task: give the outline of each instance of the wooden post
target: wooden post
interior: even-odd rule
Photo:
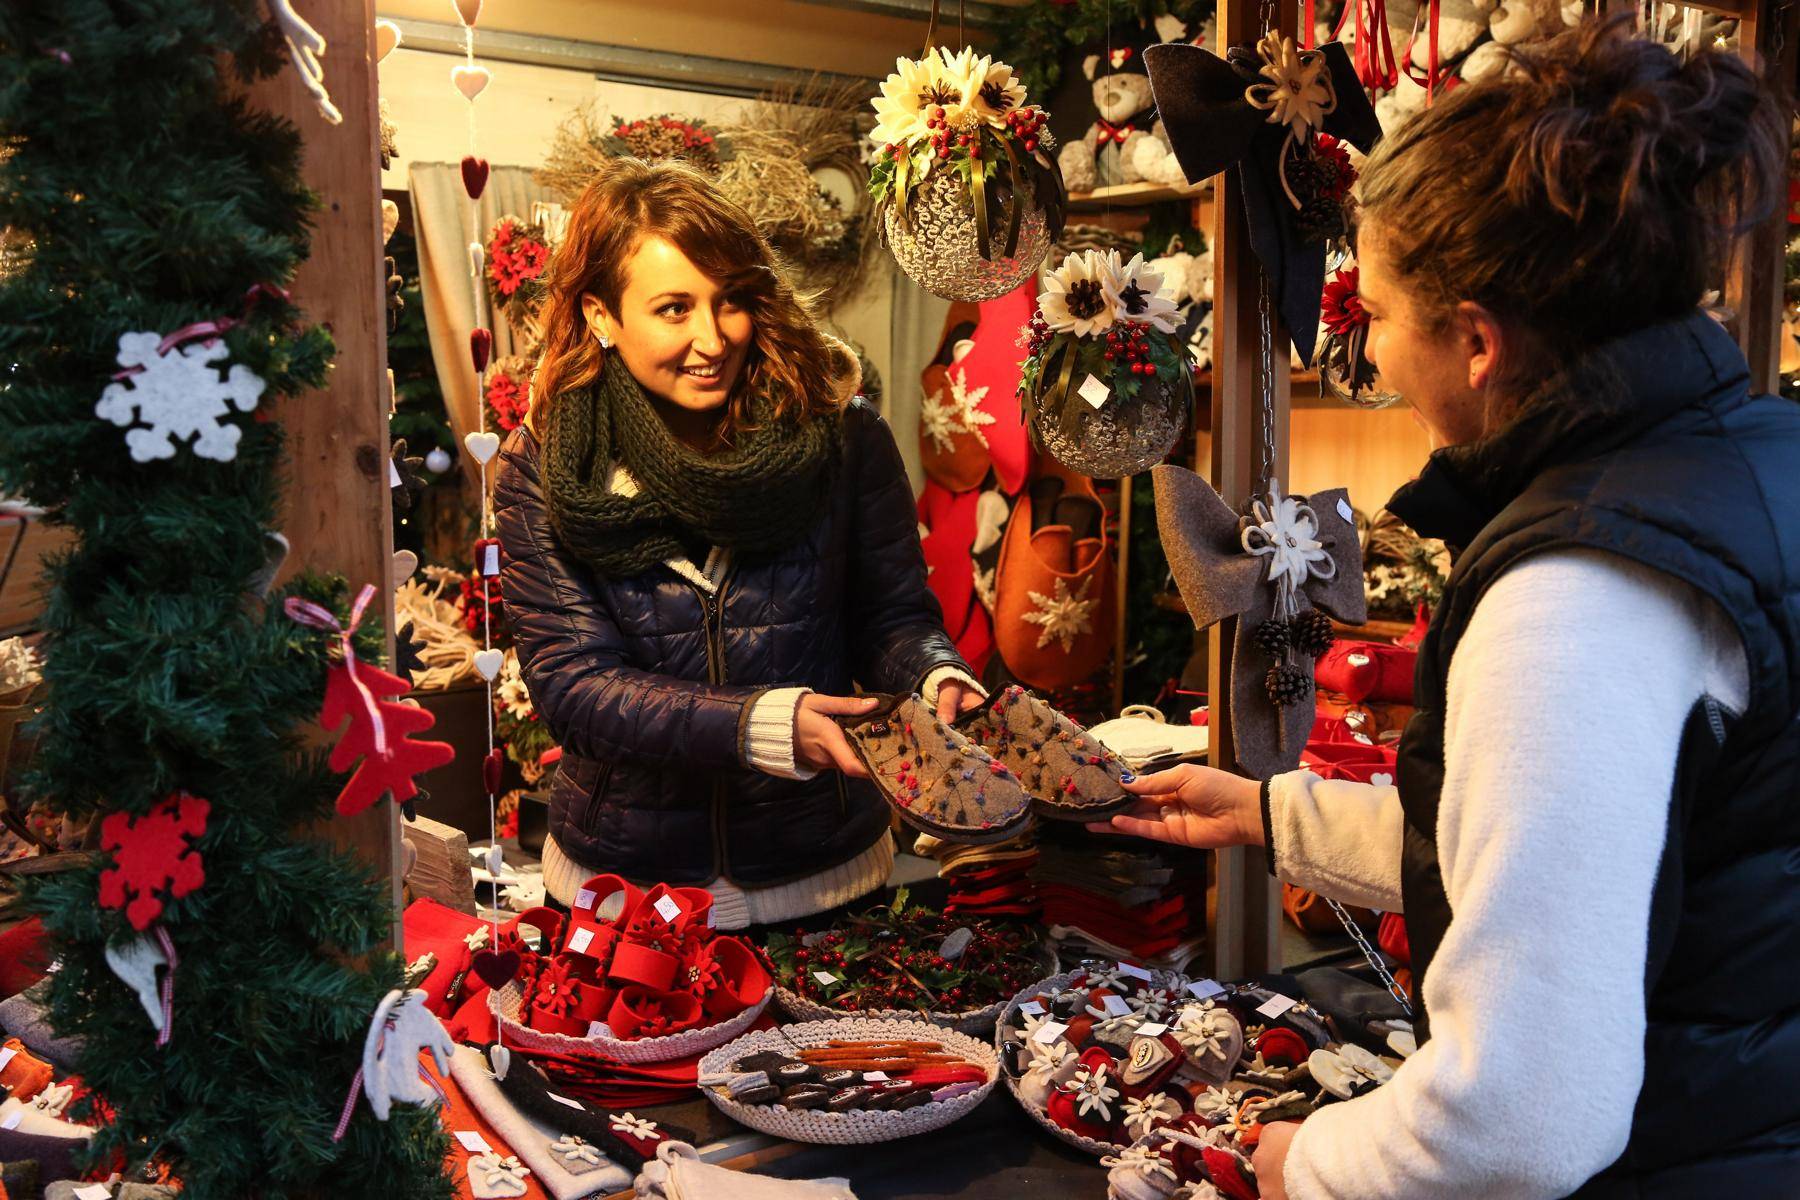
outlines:
[[[1212,232],[1215,274],[1210,481],[1229,505],[1240,506],[1266,482],[1256,476],[1264,438],[1257,419],[1263,351],[1259,318],[1264,286],[1261,265],[1252,252],[1237,172],[1234,168],[1217,177]],[[1211,938],[1215,978],[1234,979],[1279,968],[1279,884],[1266,872],[1261,852],[1238,848],[1217,852],[1217,898]],[[1208,630],[1209,762],[1218,769],[1238,770],[1231,732],[1231,649],[1237,621],[1233,617]],[[1286,475],[1291,363],[1284,328],[1271,296],[1268,300],[1273,369],[1273,471],[1278,479]],[[1220,47],[1254,44],[1263,34],[1257,5],[1249,0],[1220,0],[1218,17]],[[1296,31],[1297,5],[1291,0],[1276,5],[1278,27],[1291,37]]]
[[[1749,231],[1737,245],[1727,279],[1724,302],[1735,314],[1737,339],[1750,367],[1752,391],[1774,392],[1779,388],[1786,249],[1789,228],[1784,188],[1775,212],[1768,219]],[[1741,57],[1777,86],[1790,86],[1795,74],[1795,41],[1800,32],[1800,7],[1748,0],[1739,17],[1738,50]]]
[[[292,121],[304,139],[303,179],[318,195],[308,258],[293,280],[292,295],[309,319],[331,328],[338,352],[326,388],[282,403],[275,413],[287,432],[290,457],[280,527],[292,546],[281,577],[305,571],[342,575],[354,590],[373,582],[382,593],[366,620],[383,623],[388,661],[392,661],[391,513],[389,496],[384,282],[381,267],[379,133],[373,41],[373,0],[308,6],[307,17],[326,41],[325,84],[344,118],[338,126],[327,123],[291,66],[251,91],[251,101]],[[336,844],[350,848],[388,877],[396,909],[400,900],[399,842],[394,806],[381,802],[355,817],[334,817],[324,830]]]

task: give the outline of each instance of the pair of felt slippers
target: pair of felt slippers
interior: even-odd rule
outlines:
[[[1069,718],[1023,688],[1013,686],[946,725],[919,695],[888,696],[872,712],[840,721],[854,751],[903,822],[946,841],[984,843],[1008,840],[1022,833],[1034,814],[1052,820],[1097,821],[1128,806],[1134,798],[1122,785],[1134,777],[1125,763]]]

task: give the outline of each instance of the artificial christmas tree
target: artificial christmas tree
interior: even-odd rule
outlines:
[[[282,461],[281,404],[324,380],[333,345],[280,291],[305,255],[309,194],[299,178],[299,138],[286,122],[243,101],[243,85],[285,67],[281,37],[254,0],[141,0],[127,9],[93,0],[0,8],[0,129],[0,225],[25,247],[0,285],[0,360],[8,369],[0,415],[0,489],[40,504],[75,533],[74,549],[49,570],[47,694],[30,788],[60,812],[126,833],[163,811],[171,797],[204,798],[204,813],[188,802],[179,851],[193,859],[133,909],[108,907],[102,875],[123,870],[118,838],[85,867],[46,877],[26,892],[61,961],[51,985],[49,1014],[59,1034],[84,1039],[76,1067],[93,1094],[71,1116],[111,1115],[91,1143],[94,1164],[134,1170],[147,1158],[174,1171],[192,1200],[256,1197],[449,1197],[445,1139],[432,1108],[401,1103],[380,1119],[358,1104],[341,1142],[332,1135],[379,1004],[401,981],[402,962],[386,949],[393,918],[384,883],[308,826],[328,816],[343,781],[299,736],[324,699],[332,640],[287,618],[282,601],[297,593],[346,617],[344,585],[310,578],[265,596]],[[169,445],[128,444],[104,399],[140,389],[120,367],[121,335],[173,330],[149,354],[222,343],[216,363],[262,384],[253,415],[244,394],[209,415],[227,435],[165,422]],[[126,982],[111,968],[147,936],[169,951]],[[362,663],[379,657],[381,637],[373,619],[353,639]],[[165,1046],[150,1013],[155,989],[167,1018]]]

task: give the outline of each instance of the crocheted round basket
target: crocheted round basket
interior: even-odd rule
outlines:
[[[489,1005],[499,1024],[505,1043],[539,1051],[640,1064],[662,1062],[689,1057],[716,1048],[752,1027],[772,998],[775,990],[771,986],[757,1003],[725,1021],[664,1036],[627,1040],[597,1031],[593,1036],[579,1037],[536,1031],[518,1020],[523,997],[522,985],[516,980],[490,992]]]
[[[737,1102],[714,1087],[701,1088],[703,1094],[726,1115],[752,1129],[790,1140],[823,1144],[866,1144],[890,1141],[945,1127],[971,1112],[987,1098],[1000,1071],[992,1048],[984,1042],[947,1029],[926,1030],[918,1020],[905,1021],[840,1018],[752,1032],[703,1056],[699,1066],[699,1077],[729,1072],[732,1062],[761,1051],[791,1052],[811,1046],[821,1046],[834,1039],[926,1038],[986,1069],[988,1082],[965,1094],[901,1111],[867,1110],[836,1112],[790,1109],[783,1105],[748,1105]]]

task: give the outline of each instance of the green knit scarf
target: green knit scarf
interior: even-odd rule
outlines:
[[[611,354],[595,386],[557,396],[546,415],[542,459],[544,488],[552,526],[563,545],[604,577],[628,579],[671,557],[690,555],[692,547],[717,545],[750,556],[795,545],[816,522],[839,455],[842,419],[775,420],[771,397],[759,394],[750,399],[748,428],[739,431],[730,450],[709,456],[697,453],[672,435],[633,375]],[[639,495],[627,497],[608,492],[608,476],[614,462],[622,463],[639,485]]]

